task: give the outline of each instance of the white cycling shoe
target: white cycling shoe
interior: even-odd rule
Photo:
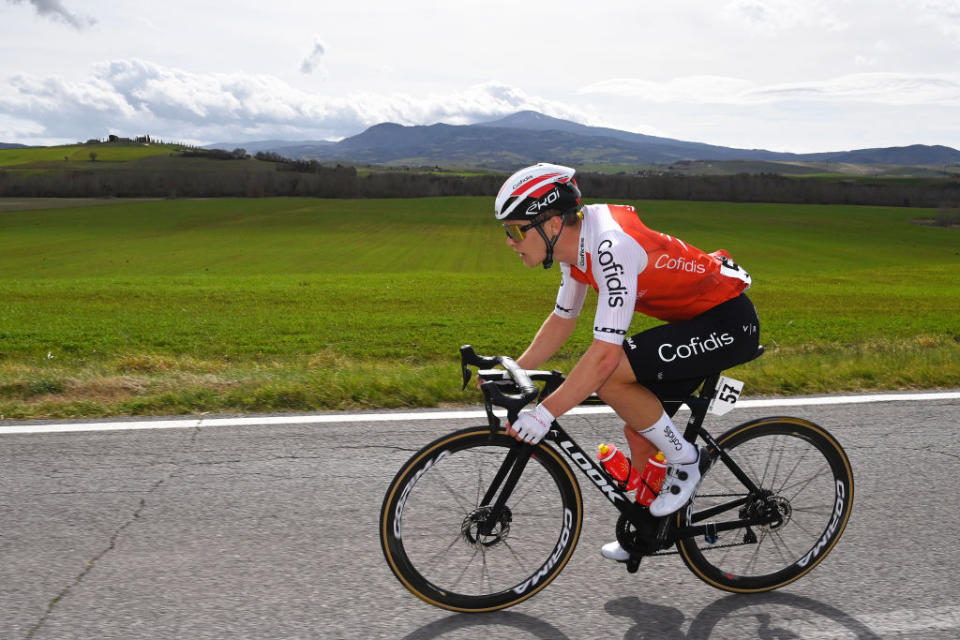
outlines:
[[[650,514],[656,517],[662,517],[675,512],[685,505],[692,497],[702,478],[702,474],[709,466],[709,459],[705,447],[697,447],[698,458],[688,463],[668,465],[661,490],[658,496],[651,504],[649,508]]]
[[[619,562],[625,562],[629,560],[630,555],[617,541],[613,541],[602,546],[601,553],[604,558],[610,559]]]

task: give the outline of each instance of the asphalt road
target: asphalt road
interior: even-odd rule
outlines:
[[[828,428],[845,446],[855,471],[856,495],[850,526],[834,551],[812,574],[776,593],[750,596],[726,594],[698,581],[675,556],[647,560],[635,576],[600,557],[599,546],[612,538],[616,512],[582,480],[587,518],[577,551],[563,573],[538,596],[507,611],[478,615],[456,614],[430,607],[406,591],[386,567],[378,541],[378,515],[386,486],[401,463],[422,445],[445,432],[479,421],[444,420],[224,427],[80,433],[4,434],[0,423],[0,639],[139,638],[329,638],[484,639],[567,638],[960,638],[960,556],[957,552],[960,484],[959,399],[930,401],[736,410],[709,423],[716,431],[762,415],[799,415]],[[569,417],[562,422],[585,448],[610,437],[622,441],[619,423],[612,415]]]

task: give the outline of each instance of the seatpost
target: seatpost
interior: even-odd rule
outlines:
[[[691,396],[685,400],[691,411],[684,433],[684,438],[691,443],[695,442],[704,421],[710,402],[713,398],[716,392],[716,387],[721,373],[716,373],[705,379],[697,396]]]

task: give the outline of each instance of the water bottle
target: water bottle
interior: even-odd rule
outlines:
[[[598,458],[610,476],[618,482],[621,488],[626,491],[631,491],[637,488],[641,483],[640,473],[633,467],[629,458],[613,444],[601,443],[598,447]]]
[[[642,472],[642,481],[636,497],[637,502],[645,506],[649,506],[656,498],[662,486],[666,469],[666,465],[665,458],[662,452],[658,451],[656,455],[649,458]]]

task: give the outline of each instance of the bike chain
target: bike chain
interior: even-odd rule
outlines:
[[[742,542],[738,543],[734,543],[719,545],[712,546],[706,549],[699,549],[702,551],[711,551],[715,549],[729,548],[731,547],[744,546],[757,543],[751,543]],[[647,555],[652,556],[660,556],[677,555],[680,553],[677,551],[662,551]]]

